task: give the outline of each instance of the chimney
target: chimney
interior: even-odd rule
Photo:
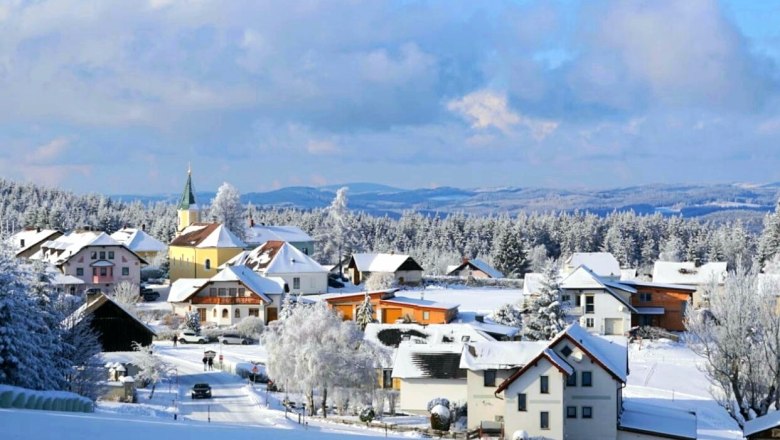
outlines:
[[[462,259],[462,263],[464,264],[469,262],[469,258],[464,256]]]
[[[36,233],[40,233],[41,232],[41,228],[42,227],[38,226],[36,228]]]
[[[475,321],[477,322],[484,323],[484,315],[480,314],[475,314]]]

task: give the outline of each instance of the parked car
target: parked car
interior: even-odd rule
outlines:
[[[235,344],[246,345],[250,343],[249,339],[243,337],[237,334],[224,334],[217,338],[220,343],[226,345],[231,344]]]
[[[188,330],[180,332],[178,341],[184,344],[189,343],[193,343],[204,344],[207,342],[207,338],[205,336],[197,335],[194,331]]]
[[[197,383],[192,387],[191,394],[192,399],[201,398],[212,398],[212,391],[210,385],[207,383]]]
[[[149,289],[149,291],[145,292],[142,293],[142,298],[143,296],[144,301],[150,302],[151,301],[156,301],[160,296],[159,292]]]

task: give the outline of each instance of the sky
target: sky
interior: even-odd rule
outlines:
[[[196,189],[210,192],[227,180],[244,193],[297,185],[313,186],[365,181],[407,188],[450,186],[467,188],[515,186],[566,188],[613,188],[649,183],[771,182],[780,180],[780,3],[771,1],[599,1],[419,1],[289,0],[273,2],[253,0],[94,0],[6,0],[0,3],[0,177],[49,185],[83,193],[144,194],[180,192],[191,164]]]

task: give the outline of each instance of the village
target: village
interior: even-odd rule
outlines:
[[[576,252],[520,279],[509,278],[478,257],[453,261],[444,275],[432,277],[409,255],[390,253],[353,253],[327,265],[312,259],[318,241],[296,226],[256,224],[252,218],[244,219],[241,237],[222,223],[204,222],[189,171],[178,206],[178,232],[169,244],[148,235],[144,225],[128,225],[111,234],[97,230],[62,231],[30,227],[11,236],[17,259],[44,265],[53,286],[60,293],[86,299],[71,319],[89,318],[98,335],[106,363],[99,405],[156,407],[151,414],[176,419],[254,423],[276,411],[269,424],[276,427],[281,419],[305,425],[341,422],[356,429],[384,429],[385,433],[448,436],[455,438],[647,439],[754,438],[780,424],[775,412],[747,423],[743,432],[709,396],[701,360],[685,346],[686,320],[725,287],[729,274],[726,262],[655,261],[650,279],[640,278],[636,269],[624,268],[610,252]],[[308,366],[317,372],[301,373],[296,362],[327,363]],[[246,406],[259,408],[265,416],[240,415]],[[225,400],[227,391],[246,395],[247,401]],[[666,374],[692,374],[660,382],[658,368]],[[167,259],[165,278],[151,265]],[[203,399],[195,400],[197,385],[208,390]],[[215,378],[211,369],[236,378]],[[765,283],[773,276],[761,274]]]

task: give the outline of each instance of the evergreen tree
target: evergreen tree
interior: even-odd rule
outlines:
[[[523,318],[521,312],[515,304],[508,303],[501,306],[492,313],[492,320],[498,324],[499,324],[520,329],[523,327]]]
[[[240,194],[238,190],[229,183],[225,182],[219,188],[210,208],[210,214],[214,221],[221,223],[228,229],[241,239],[245,239],[245,223],[243,217],[243,209],[240,200]]]
[[[524,336],[529,340],[550,340],[566,326],[565,317],[565,310],[560,300],[559,270],[558,266],[554,260],[550,259],[544,269],[539,294],[532,302],[530,308],[530,313],[526,320]]]
[[[364,300],[361,304],[357,306],[356,314],[355,318],[356,324],[361,331],[364,331],[367,325],[376,321],[373,316],[374,312],[369,295],[366,292]]]
[[[185,326],[196,334],[199,335],[201,331],[201,326],[200,315],[196,310],[192,312],[186,313],[185,318]]]
[[[297,301],[293,299],[293,295],[286,292],[283,296],[281,303],[281,308],[278,317],[279,320],[285,320],[293,314],[294,310],[297,305]]]
[[[517,227],[511,227],[502,232],[499,238],[493,258],[496,269],[504,273],[505,277],[521,277],[526,271],[528,264],[521,235]]]

